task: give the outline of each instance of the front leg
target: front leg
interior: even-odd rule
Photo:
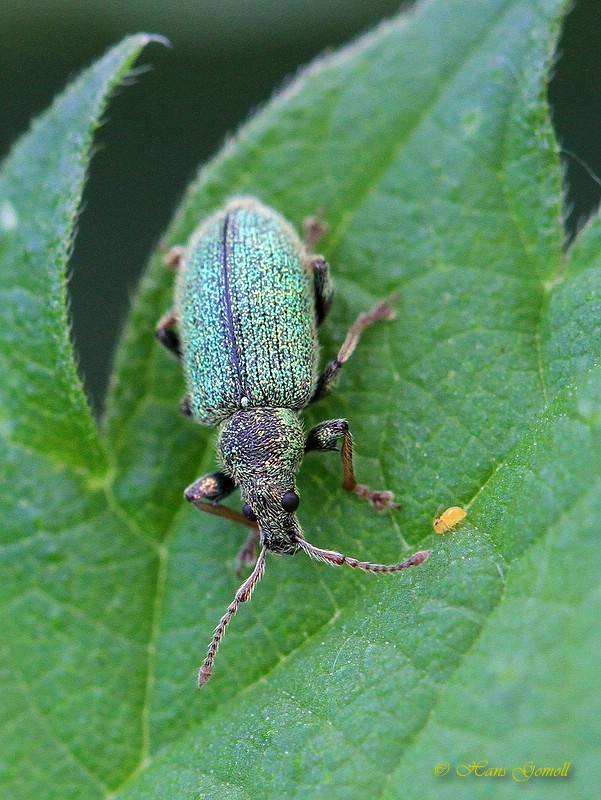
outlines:
[[[335,419],[318,424],[308,433],[305,444],[305,452],[315,450],[322,452],[338,450],[337,441],[342,438],[341,456],[343,471],[343,488],[354,493],[370,502],[377,510],[382,511],[388,507],[397,509],[401,506],[393,501],[393,493],[389,491],[374,491],[363,485],[357,483],[354,471],[353,458],[353,442],[348,423],[345,419]]]
[[[200,510],[238,522],[251,527],[256,527],[256,523],[249,520],[241,513],[220,505],[221,501],[233,492],[236,486],[233,480],[223,472],[217,472],[203,476],[187,487],[184,493],[184,498],[194,505]]]
[[[252,566],[256,560],[256,547],[259,540],[259,531],[256,521],[250,520],[241,513],[229,508],[220,505],[221,501],[233,492],[236,486],[233,480],[223,472],[216,472],[201,477],[188,487],[183,496],[200,510],[243,524],[252,529],[246,542],[240,550],[237,557],[238,573],[245,566]]]

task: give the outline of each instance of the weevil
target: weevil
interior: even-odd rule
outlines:
[[[454,506],[447,508],[439,517],[439,513],[442,506],[439,506],[436,515],[433,520],[433,527],[436,532],[437,533],[441,534],[449,531],[463,519],[467,516],[466,511],[462,508],[458,506]]]
[[[200,424],[219,427],[216,450],[221,469],[196,480],[183,492],[186,499],[200,509],[250,526],[250,535],[239,555],[239,563],[254,567],[217,625],[197,679],[200,686],[209,679],[220,642],[240,603],[248,600],[264,572],[267,550],[277,554],[293,554],[300,550],[327,563],[374,572],[393,572],[424,563],[430,552],[420,551],[401,563],[387,565],[368,563],[313,545],[305,539],[296,514],[300,501],[295,477],[306,451],[329,452],[340,448],[344,489],[362,497],[378,510],[397,507],[391,491],[374,491],[356,481],[353,463],[353,442],[347,419],[333,419],[321,423],[305,434],[299,416],[300,411],[328,394],[366,327],[380,320],[391,320],[395,315],[389,303],[384,301],[354,321],[337,355],[319,375],[317,329],[327,315],[334,295],[327,261],[311,252],[323,226],[313,217],[306,226],[305,243],[283,217],[253,197],[232,199],[197,228],[186,247],[173,248],[166,261],[177,270],[174,306],[157,325],[157,339],[180,358],[188,388],[180,409]],[[239,486],[243,504],[241,513],[220,504]]]

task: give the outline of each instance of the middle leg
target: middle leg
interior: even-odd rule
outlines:
[[[353,460],[353,442],[348,423],[345,419],[336,419],[320,423],[311,430],[307,436],[305,444],[305,451],[313,450],[323,452],[338,450],[337,441],[342,438],[341,456],[343,471],[343,487],[346,491],[350,491],[365,499],[379,511],[389,508],[398,509],[400,504],[395,503],[393,493],[389,491],[374,491],[364,485],[358,484],[355,476]]]

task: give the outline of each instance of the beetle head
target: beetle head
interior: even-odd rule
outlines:
[[[218,445],[218,452],[225,470],[240,487],[243,503],[243,513],[251,520],[256,519],[261,535],[261,540],[272,552],[293,554],[298,548],[296,539],[302,532],[295,513],[299,503],[295,480],[304,451],[304,435],[297,414],[289,409],[251,408],[236,413],[222,425]]]

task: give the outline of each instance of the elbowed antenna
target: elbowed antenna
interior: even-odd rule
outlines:
[[[199,671],[198,678],[198,687],[202,686],[210,678],[213,664],[220,642],[233,615],[235,614],[239,604],[250,599],[255,587],[261,578],[263,574],[265,566],[265,557],[267,550],[267,546],[263,545],[252,572],[250,576],[245,580],[236,593],[234,599],[221,619],[216,628],[211,642],[209,646],[206,658]]]
[[[386,573],[398,571],[407,568],[420,565],[426,561],[430,555],[430,551],[425,550],[416,552],[409,558],[403,562],[391,565],[375,564],[367,562],[362,562],[335,551],[327,550],[315,547],[304,539],[298,536],[294,539],[301,549],[302,549],[311,557],[336,566],[346,564],[351,567],[373,572]]]

